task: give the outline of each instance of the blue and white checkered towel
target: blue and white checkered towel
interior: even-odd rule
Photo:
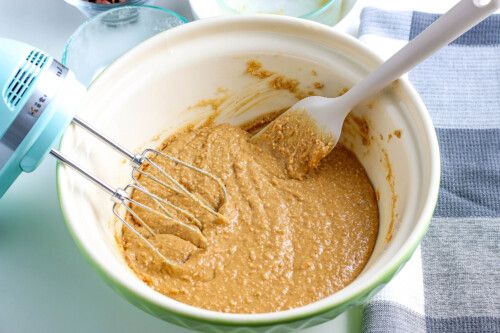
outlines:
[[[364,309],[364,332],[500,332],[500,14],[491,17],[458,39],[410,72],[409,78],[421,95],[431,114],[439,139],[442,162],[442,178],[439,201],[429,231],[422,244],[413,257],[403,269]],[[436,19],[437,15],[418,12],[390,12],[372,8],[366,8],[362,11],[359,38],[386,57],[417,35]]]

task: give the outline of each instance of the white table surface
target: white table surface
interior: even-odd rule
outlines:
[[[152,332],[190,332],[162,321],[138,309],[116,294],[102,281],[76,248],[63,222],[57,199],[55,183],[55,161],[48,157],[35,172],[21,176],[10,190],[0,201],[0,333],[37,332],[44,333],[75,332]],[[27,42],[60,58],[66,40],[85,19],[81,14],[62,0],[0,0],[0,36]],[[302,331],[309,333],[360,331],[361,312],[359,308],[350,311],[327,323]],[[191,18],[187,0],[158,0],[160,4]]]

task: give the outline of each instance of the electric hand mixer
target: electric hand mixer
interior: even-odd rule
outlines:
[[[156,215],[168,224],[167,230],[201,248],[206,247],[207,243],[201,231],[202,224],[194,215],[157,194],[151,192],[141,183],[141,179],[147,178],[164,188],[187,197],[216,218],[224,219],[216,209],[208,205],[204,199],[199,197],[190,191],[155,162],[159,159],[167,159],[176,165],[190,169],[213,180],[220,188],[224,203],[227,199],[227,192],[221,180],[205,170],[153,149],[147,149],[139,154],[134,154],[99,133],[85,122],[73,115],[75,108],[85,99],[86,89],[66,67],[43,52],[23,43],[12,40],[0,38],[0,195],[0,199],[21,173],[34,171],[48,153],[68,166],[74,169],[108,193],[114,201],[113,210],[114,215],[166,263],[169,269],[178,269],[180,264],[163,255],[148,239],[148,237],[137,230],[130,221],[119,213],[120,206],[152,236],[156,234],[141,217],[133,207],[140,208]],[[71,123],[84,129],[125,156],[132,164],[132,182],[124,188],[115,188],[84,170],[57,150],[51,148],[65,130]],[[135,191],[139,191],[154,203],[155,207],[133,199],[132,194]]]

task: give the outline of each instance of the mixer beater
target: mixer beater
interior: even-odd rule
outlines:
[[[149,189],[143,180],[147,179],[164,190],[186,198],[218,220],[225,220],[218,210],[227,200],[227,192],[222,180],[207,171],[162,152],[152,149],[147,149],[138,154],[134,154],[107,138],[81,119],[73,116],[73,110],[85,97],[86,90],[70,71],[57,61],[40,51],[20,42],[0,38],[0,86],[2,94],[0,100],[0,198],[22,172],[31,172],[39,165],[44,156],[48,153],[64,164],[72,168],[110,194],[114,202],[113,212],[120,222],[144,242],[144,244],[163,260],[169,270],[180,270],[180,263],[165,256],[148,238],[156,235],[155,230],[140,216],[139,209],[154,215],[165,224],[162,230],[188,241],[200,248],[206,248],[208,244],[202,232],[203,224],[195,215]],[[124,188],[115,188],[91,174],[57,150],[50,148],[71,123],[87,131],[126,157],[132,164],[132,182]],[[219,188],[222,199],[217,207],[212,207],[203,198],[189,190],[157,162],[162,159],[167,160],[177,166],[189,169],[196,173],[213,181]],[[149,235],[145,235],[134,227],[134,222],[143,227]],[[148,199],[143,201],[135,199],[134,192]],[[131,219],[119,213],[122,207]]]

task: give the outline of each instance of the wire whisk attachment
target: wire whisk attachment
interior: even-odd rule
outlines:
[[[189,242],[201,249],[207,248],[208,242],[203,233],[204,224],[194,212],[182,207],[178,202],[189,202],[200,210],[212,216],[215,221],[226,221],[225,217],[218,211],[228,200],[227,190],[222,180],[208,171],[181,160],[175,157],[153,149],[147,149],[139,154],[133,154],[104,136],[80,119],[74,118],[73,123],[83,128],[125,156],[132,164],[131,183],[123,188],[115,188],[87,172],[56,150],[49,152],[61,162],[71,167],[106,191],[110,193],[114,202],[112,210],[120,222],[134,234],[164,262],[171,271],[182,271],[182,263],[167,257],[153,244],[152,239],[159,234],[170,234]],[[190,190],[168,170],[161,166],[170,162],[174,168],[186,168],[201,176],[205,177],[217,185],[220,192],[219,204],[215,207],[209,204],[206,199]],[[162,193],[170,193],[173,197],[181,199],[174,201]]]

